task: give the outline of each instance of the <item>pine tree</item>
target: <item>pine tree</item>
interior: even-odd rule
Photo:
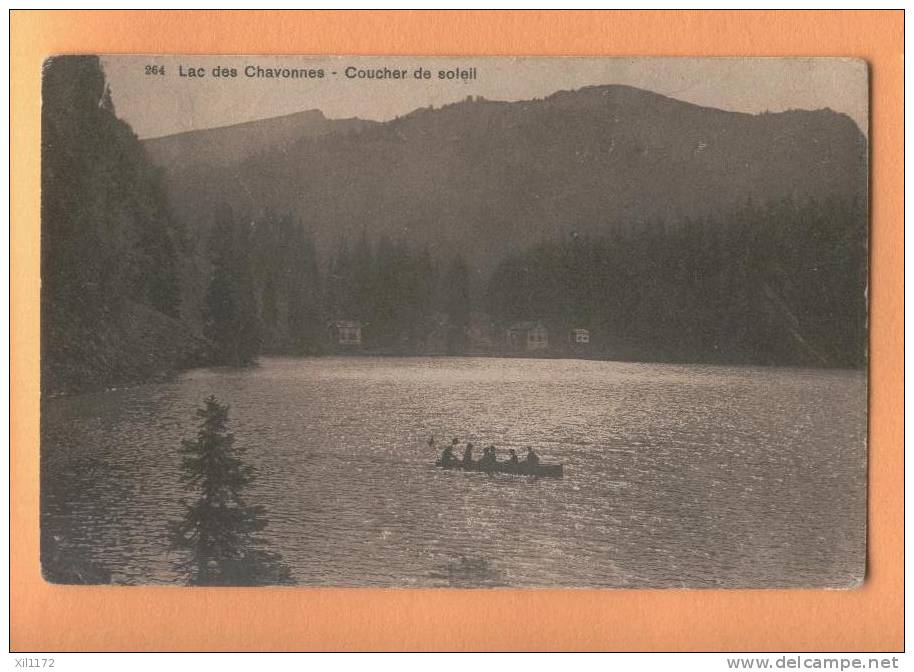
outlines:
[[[397,244],[385,235],[380,235],[375,256],[375,285],[372,298],[372,316],[371,331],[373,342],[388,348],[396,343],[401,325],[399,321],[398,309],[402,297],[401,293],[400,254]]]
[[[354,287],[350,249],[348,239],[342,235],[339,240],[336,255],[331,261],[327,279],[325,285],[325,303],[328,316],[332,319],[352,319],[354,311]]]
[[[263,549],[264,541],[255,535],[267,526],[264,506],[248,505],[242,494],[255,478],[255,469],[242,461],[244,449],[236,444],[234,436],[228,430],[229,407],[210,395],[196,413],[201,422],[195,439],[182,441],[182,483],[196,495],[196,500],[187,505],[183,519],[171,525],[172,548],[186,552],[186,557],[179,565],[189,585],[256,585],[293,583],[290,571],[279,555]]]
[[[217,213],[212,246],[214,270],[206,298],[206,322],[204,326],[204,334],[212,344],[214,360],[218,363],[236,366],[246,365],[253,362],[259,350],[261,340],[251,267],[250,254],[251,241],[249,228],[240,220],[236,220],[230,208],[224,207]]]
[[[448,335],[448,351],[453,354],[460,354],[466,347],[466,335],[470,322],[471,301],[470,292],[470,279],[468,267],[462,255],[458,254],[453,259],[444,278],[445,283],[444,290],[445,311],[448,317],[450,327]]]
[[[375,277],[375,260],[365,231],[363,230],[353,249],[352,260],[353,311],[352,316],[366,324],[373,322],[374,318],[373,311],[374,307],[373,297],[376,290]]]

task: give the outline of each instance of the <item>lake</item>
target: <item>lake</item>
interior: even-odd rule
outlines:
[[[231,428],[258,473],[247,500],[267,507],[270,524],[263,534],[290,567],[298,584],[330,586],[719,587],[853,586],[864,576],[866,532],[866,375],[863,371],[650,364],[576,360],[475,358],[263,358],[255,368],[192,370],[169,382],[45,400],[42,405],[42,530],[64,554],[103,567],[117,584],[177,583],[176,554],[168,548],[168,523],[182,515],[179,442],[196,434],[194,411],[210,393],[231,405]],[[509,448],[534,447],[543,462],[565,464],[564,480],[439,470],[427,441],[433,434],[440,445],[454,437],[480,446],[495,443],[503,460]]]

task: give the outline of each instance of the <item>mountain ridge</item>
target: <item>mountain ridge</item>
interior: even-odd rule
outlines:
[[[182,160],[198,163],[209,161],[222,165],[242,160],[261,151],[266,151],[303,137],[316,137],[324,134],[356,131],[378,122],[356,118],[329,119],[317,108],[282,115],[232,124],[180,132],[141,140],[151,160],[160,165],[166,165],[173,161]]]
[[[437,108],[420,108],[389,121],[337,127],[333,119],[317,133],[290,132],[283,140],[234,160],[204,159],[203,154],[154,160],[163,167],[175,211],[206,229],[207,213],[223,202],[252,215],[267,210],[295,215],[312,231],[322,249],[327,250],[341,237],[355,237],[360,231],[409,239],[444,254],[464,252],[483,269],[508,251],[569,230],[594,234],[660,220],[668,222],[725,213],[742,203],[866,194],[866,140],[851,117],[826,108],[754,114],[709,108],[627,85],[603,85],[556,92],[544,98],[520,101],[496,101],[473,97]]]

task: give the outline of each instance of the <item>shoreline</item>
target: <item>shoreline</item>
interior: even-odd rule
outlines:
[[[425,359],[437,360],[457,359],[547,360],[557,360],[603,362],[609,363],[675,366],[700,366],[704,367],[781,370],[836,371],[856,372],[868,375],[869,369],[868,363],[859,367],[837,366],[822,366],[791,364],[765,364],[742,361],[663,359],[648,359],[597,357],[573,357],[556,354],[525,355],[477,352],[461,354],[413,354],[372,351],[350,351],[307,355],[301,354],[277,352],[262,353],[254,363],[243,366],[217,365],[199,365],[170,370],[146,378],[111,382],[71,389],[41,392],[41,402],[68,397],[115,392],[151,384],[174,382],[184,373],[197,370],[241,370],[258,368],[260,358],[315,359],[410,359],[414,360]]]

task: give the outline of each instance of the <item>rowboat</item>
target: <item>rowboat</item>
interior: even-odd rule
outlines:
[[[542,477],[563,478],[563,464],[540,464],[532,465],[522,462],[513,463],[506,461],[491,463],[482,463],[482,461],[474,461],[467,463],[461,460],[453,460],[444,466],[439,458],[434,464],[447,470],[458,470],[491,473],[501,473]]]

